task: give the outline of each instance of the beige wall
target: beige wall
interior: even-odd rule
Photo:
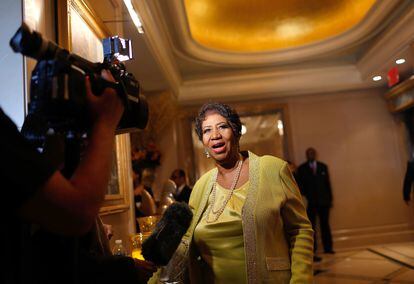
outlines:
[[[408,158],[405,138],[402,124],[397,117],[390,114],[383,99],[381,90],[368,90],[333,94],[307,96],[285,99],[289,106],[290,130],[294,156],[294,160],[298,165],[305,160],[305,149],[310,146],[317,148],[319,159],[329,166],[333,191],[334,201],[331,218],[331,224],[338,246],[358,245],[368,241],[396,241],[395,233],[399,232],[404,237],[414,238],[414,234],[407,229],[413,226],[413,209],[406,206],[402,199],[402,185],[406,162]],[[386,238],[389,234],[393,238]]]
[[[156,173],[156,178],[153,189],[156,201],[161,197],[162,189],[164,184],[169,178],[173,170],[179,166],[177,162],[178,158],[177,151],[178,146],[177,139],[177,132],[175,119],[168,122],[168,127],[165,127],[163,132],[158,139],[157,144],[162,154],[161,161],[161,166],[157,168]]]
[[[154,184],[154,194],[156,199],[160,198],[162,192],[162,188],[164,184],[169,178],[173,170],[180,168],[186,172],[189,184],[191,184],[192,176],[195,173],[193,155],[193,150],[191,138],[191,134],[192,130],[188,118],[183,118],[176,114],[177,115],[170,120],[165,122],[166,126],[163,131],[159,136],[157,143],[162,154],[161,162],[161,166],[156,169],[156,180]]]

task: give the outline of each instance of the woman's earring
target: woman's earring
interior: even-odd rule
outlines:
[[[208,151],[206,150],[208,149],[204,149],[205,154],[207,158],[210,158],[211,157]]]

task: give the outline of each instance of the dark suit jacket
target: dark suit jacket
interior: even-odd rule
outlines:
[[[180,193],[179,195],[174,195],[176,201],[180,202],[184,202],[188,204],[192,189],[187,185],[185,185],[183,189]]]
[[[327,165],[321,162],[317,162],[317,171],[314,175],[313,171],[308,162],[306,162],[300,165],[297,171],[297,182],[302,193],[306,197],[308,201],[308,206],[326,206],[330,207],[332,204],[332,193]]]
[[[404,180],[403,189],[403,197],[405,201],[409,201],[412,188],[412,184],[414,180],[414,161],[409,161],[407,164],[407,168]]]

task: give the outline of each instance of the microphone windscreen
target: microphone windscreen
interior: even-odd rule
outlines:
[[[151,234],[142,244],[142,254],[146,260],[153,262],[154,264],[162,266],[167,265],[172,256],[180,243],[183,236],[190,226],[193,215],[191,210],[187,204],[183,202],[177,202],[170,205],[167,209]]]

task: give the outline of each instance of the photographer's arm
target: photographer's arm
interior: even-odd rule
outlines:
[[[106,191],[110,172],[114,139],[115,129],[123,113],[123,104],[113,89],[105,89],[102,95],[98,97],[93,95],[90,86],[89,79],[86,83],[93,124],[93,128],[89,136],[88,145],[83,158],[70,180],[66,179],[57,171],[51,176],[32,198],[23,204],[20,211],[22,216],[42,226],[51,231],[64,234],[82,234],[90,229],[91,225],[97,216]],[[103,71],[102,75],[105,79],[114,81],[109,72]]]

